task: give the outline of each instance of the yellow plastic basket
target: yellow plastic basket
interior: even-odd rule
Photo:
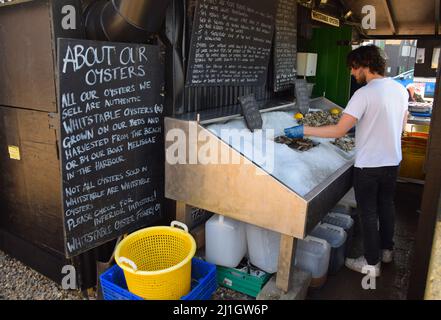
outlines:
[[[171,227],[152,227],[140,230],[126,237],[117,247],[115,254],[115,259],[118,265],[123,269],[129,291],[145,299],[152,300],[177,300],[191,291],[191,261],[196,251],[196,244],[194,238],[188,233],[188,229],[186,225],[175,221],[171,223]],[[176,228],[177,225],[183,229]]]

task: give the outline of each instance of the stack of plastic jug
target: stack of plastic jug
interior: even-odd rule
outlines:
[[[345,258],[345,244],[347,236],[343,228],[338,227],[333,225],[323,223],[316,226],[311,233],[312,236],[325,240],[330,244],[331,248],[331,253],[329,265],[329,274],[336,274],[341,268],[344,264]]]
[[[238,266],[247,253],[246,232],[244,223],[230,218],[218,215],[214,215],[205,223],[206,238],[205,249],[206,261],[217,265],[230,268],[234,268]]]
[[[352,247],[353,234],[354,226],[354,221],[350,216],[346,214],[336,213],[330,212],[321,222],[325,223],[340,227],[344,229],[347,235],[347,238],[345,247],[345,258],[349,254]]]
[[[268,273],[277,273],[281,234],[252,225],[247,224],[246,227],[246,234],[247,238],[248,252],[251,264]]]
[[[329,265],[331,248],[328,242],[322,239],[316,238],[308,235],[304,240],[298,240],[295,259],[295,265],[299,268],[312,274],[312,278],[310,287],[317,288],[322,286],[326,282],[328,269]]]

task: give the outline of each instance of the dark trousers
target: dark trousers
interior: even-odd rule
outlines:
[[[376,265],[380,260],[380,250],[385,249],[392,250],[394,246],[393,238],[394,234],[395,216],[395,209],[394,200],[398,170],[398,166],[392,167],[366,168],[363,169],[355,168],[354,175],[354,187],[358,210],[360,215],[363,235],[365,258],[370,265]]]

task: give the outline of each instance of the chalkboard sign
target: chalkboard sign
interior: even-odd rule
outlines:
[[[187,84],[191,86],[217,86],[221,85],[238,86],[259,86],[264,84],[266,80],[274,30],[274,20],[276,8],[275,1],[235,0],[198,0],[190,46],[189,65],[187,71]]]
[[[296,104],[299,109],[300,112],[305,115],[309,112],[309,109],[310,99],[306,80],[302,79],[296,79],[295,82],[295,86]]]
[[[297,40],[297,0],[278,0],[275,28],[274,62],[274,91],[277,92],[292,88],[295,82],[297,71],[296,72]]]
[[[152,224],[161,217],[164,190],[163,91],[163,65],[160,59],[159,47],[153,46],[90,41],[69,39],[58,39],[58,62],[61,145],[61,157],[66,257],[72,257],[104,243],[121,235]]]
[[[242,109],[246,122],[248,128],[253,132],[257,129],[262,129],[263,122],[254,94],[249,95],[240,97],[238,99],[241,105]]]

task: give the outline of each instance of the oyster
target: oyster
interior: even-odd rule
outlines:
[[[292,149],[303,152],[303,151],[307,151],[319,145],[315,142],[309,139],[292,139],[285,136],[280,136],[275,138],[275,142],[281,144],[285,144]]]
[[[318,127],[328,125],[334,125],[338,123],[341,117],[341,114],[331,114],[331,112],[327,111],[317,111],[315,112],[311,112],[305,115],[303,119],[299,119],[298,122],[299,124],[314,127]]]
[[[341,138],[335,139],[335,141],[331,142],[332,144],[338,147],[342,150],[346,152],[348,152],[352,151],[355,147],[355,138],[348,136],[346,136]]]

